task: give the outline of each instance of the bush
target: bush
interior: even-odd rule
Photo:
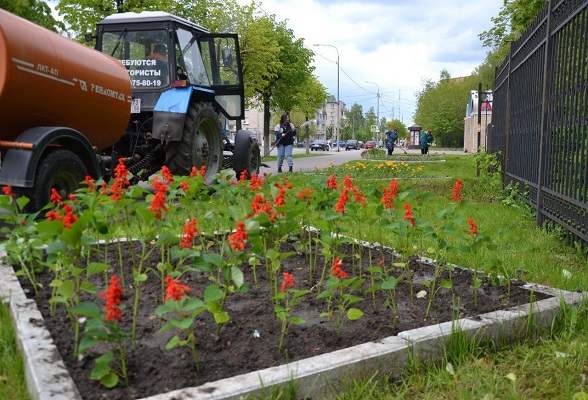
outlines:
[[[362,151],[361,154],[362,159],[370,160],[375,159],[381,159],[385,158],[387,154],[385,150],[376,148],[372,148],[372,149]]]

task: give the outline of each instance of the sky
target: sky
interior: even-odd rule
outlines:
[[[285,21],[297,39],[304,39],[304,44],[315,53],[314,62],[315,74],[330,94],[336,97],[339,86],[339,100],[345,102],[348,110],[355,102],[361,105],[365,114],[372,106],[375,112],[389,121],[395,117],[408,126],[412,125],[416,104],[416,92],[422,90],[426,80],[438,81],[441,70],[446,69],[452,77],[469,76],[484,60],[489,49],[483,46],[478,35],[492,27],[491,17],[497,17],[504,0],[262,0],[253,0],[259,12],[275,16],[278,21]],[[252,0],[237,0],[241,5],[250,4]],[[337,82],[337,53],[339,57],[339,82]],[[464,117],[468,100],[464,98]],[[315,44],[325,44],[331,46],[312,46]],[[377,100],[378,91],[380,95],[379,108]]]

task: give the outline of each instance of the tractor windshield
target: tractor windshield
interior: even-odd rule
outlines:
[[[148,88],[158,88],[170,85],[170,75],[169,56],[167,46],[166,35],[164,30],[150,30],[148,31],[128,31],[123,34],[120,32],[105,32],[102,39],[102,51],[120,60],[123,65],[127,68],[132,84],[133,89]]]

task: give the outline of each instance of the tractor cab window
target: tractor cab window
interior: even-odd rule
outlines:
[[[126,68],[129,74],[132,83],[133,89],[152,88],[150,89],[168,86],[170,82],[170,77],[169,54],[167,46],[166,34],[164,30],[156,30],[154,31],[131,31],[105,32],[103,38],[102,51],[121,61]]]
[[[184,29],[177,29],[177,36],[178,40],[176,52],[178,56],[178,66],[182,68],[190,84],[201,86],[210,86],[210,77],[207,72],[196,38],[191,32]]]

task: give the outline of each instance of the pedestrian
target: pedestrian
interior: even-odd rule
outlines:
[[[433,131],[429,129],[429,130],[425,132],[421,135],[419,143],[420,143],[421,153],[423,155],[428,155],[428,153],[429,145],[433,142],[434,138],[432,132]]]
[[[398,137],[397,130],[393,130],[391,131],[387,131],[386,134],[386,143],[385,143],[387,150],[387,154],[388,156],[392,156],[394,149],[395,142],[397,141]]]
[[[278,149],[278,158],[277,163],[278,169],[278,173],[282,173],[282,166],[285,155],[289,168],[289,172],[293,172],[293,161],[292,154],[294,139],[296,135],[296,128],[289,120],[289,115],[285,113],[281,115],[280,123],[276,125],[274,131],[276,138],[276,146]]]

